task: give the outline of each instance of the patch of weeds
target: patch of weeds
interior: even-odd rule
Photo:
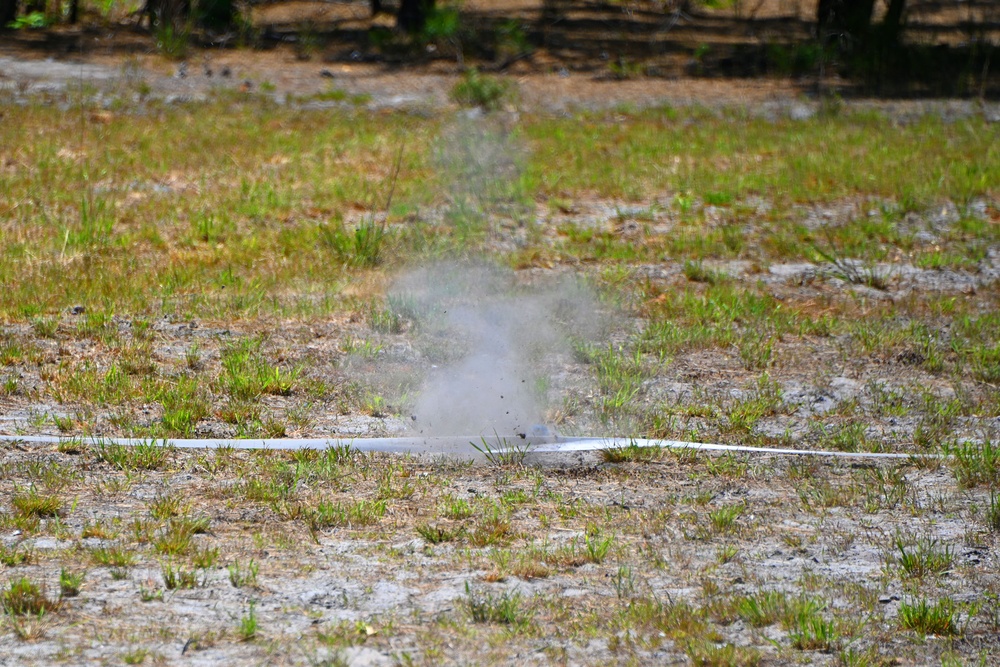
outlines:
[[[142,647],[136,647],[127,651],[122,654],[122,661],[128,665],[138,665],[143,663],[150,653],[149,649]]]
[[[238,634],[243,641],[249,641],[255,638],[259,630],[258,620],[255,611],[256,601],[250,601],[248,613],[241,617],[238,627]]]
[[[715,534],[732,532],[736,527],[736,520],[743,514],[746,509],[746,505],[742,503],[719,507],[709,512],[709,518],[711,529]]]
[[[685,645],[685,652],[691,660],[693,665],[700,667],[755,667],[761,663],[763,657],[760,651],[752,647],[739,646],[729,643],[719,644],[709,639],[702,640],[692,640]]]
[[[829,264],[828,272],[833,276],[851,284],[861,285],[884,291],[889,287],[892,275],[891,271],[878,268],[874,262],[847,258],[831,245],[827,250],[815,244],[811,247],[815,253]]]
[[[721,430],[729,433],[746,434],[752,432],[759,421],[765,417],[775,415],[783,405],[782,392],[777,382],[772,381],[766,372],[758,380],[755,387],[742,398],[726,408],[726,420],[719,424]]]
[[[513,530],[510,521],[496,510],[480,517],[469,535],[469,543],[475,547],[491,546],[505,543],[511,538]]]
[[[221,353],[222,371],[218,379],[221,389],[232,398],[237,401],[255,400],[265,394],[289,396],[300,375],[301,369],[284,370],[267,362],[262,353],[263,340],[259,338],[244,338],[224,347]]]
[[[604,562],[614,542],[613,536],[601,536],[599,532],[595,532],[592,534],[588,533],[584,539],[584,553],[588,562],[599,564]]]
[[[633,598],[636,593],[636,578],[632,567],[620,564],[612,578],[612,582],[616,592],[617,597],[621,600],[628,600]]]
[[[497,110],[513,96],[513,89],[508,82],[500,78],[482,74],[475,68],[470,68],[465,71],[461,80],[456,83],[451,92],[451,98],[460,105],[471,107],[479,107],[488,111]]]
[[[683,267],[683,273],[688,280],[695,282],[706,283],[712,285],[728,280],[729,276],[723,272],[713,270],[705,267],[702,261],[697,261],[685,260]]]
[[[836,649],[839,639],[839,634],[834,622],[823,617],[822,612],[827,607],[825,603],[815,598],[804,596],[796,598],[785,598],[780,614],[782,624],[788,631],[794,647],[800,650],[819,650],[828,652]]]
[[[736,604],[736,614],[752,627],[764,627],[777,622],[784,614],[786,603],[786,594],[776,591],[763,591],[751,596],[739,598]]]
[[[196,423],[208,415],[210,405],[209,400],[202,389],[202,384],[192,378],[182,378],[176,384],[164,391],[160,398],[163,408],[163,414],[162,421],[164,430],[170,435],[187,438],[192,436]]]
[[[858,486],[853,484],[845,485],[837,485],[825,480],[813,480],[798,489],[798,494],[802,503],[807,509],[851,506],[858,497],[859,491]]]
[[[382,308],[373,302],[368,306],[366,314],[369,327],[374,331],[387,334],[398,334],[403,332],[406,321],[402,316],[400,312],[392,307]]]
[[[739,555],[739,548],[735,545],[728,544],[720,546],[716,550],[716,560],[722,565],[726,564],[734,560]]]
[[[105,540],[109,540],[117,538],[119,534],[118,530],[103,522],[99,521],[92,523],[88,520],[85,520],[81,531],[81,539],[94,538]]]
[[[890,658],[880,655],[876,647],[873,646],[864,651],[860,651],[853,648],[849,648],[840,652],[838,656],[840,664],[844,667],[889,667],[898,663],[894,658]]]
[[[33,556],[32,552],[29,548],[22,549],[20,543],[10,546],[0,543],[0,564],[9,567],[13,567],[30,562]]]
[[[473,515],[473,509],[468,500],[448,495],[443,500],[440,510],[441,514],[447,518],[454,520],[460,520],[468,518]]]
[[[118,545],[107,545],[90,549],[90,555],[94,562],[102,566],[117,568],[122,568],[134,565],[137,559],[136,554],[122,546]]]
[[[190,558],[192,565],[199,569],[206,570],[212,568],[218,560],[219,552],[219,548],[205,548],[201,549],[195,549]]]
[[[531,620],[533,616],[532,612],[525,607],[521,593],[517,591],[506,591],[496,595],[489,592],[475,591],[467,581],[465,588],[466,596],[465,605],[473,621],[477,623],[485,623],[509,625],[519,628],[526,626]]]
[[[1000,532],[1000,497],[995,493],[991,493],[989,505],[986,509],[984,517],[988,529],[993,532]]]
[[[873,468],[865,471],[860,480],[865,496],[864,506],[866,511],[873,513],[883,509],[894,509],[906,501],[909,490],[909,485],[904,470],[900,468],[891,469]]]
[[[159,521],[164,521],[176,516],[180,515],[186,512],[188,507],[184,502],[181,496],[173,493],[168,492],[159,495],[150,502],[148,506],[150,516]]]
[[[160,589],[150,586],[140,585],[139,592],[141,602],[163,601],[164,591]]]
[[[6,376],[0,384],[0,395],[5,396],[15,396],[18,394],[20,386],[20,381],[18,377],[14,375]]]
[[[74,597],[79,595],[86,572],[84,571],[74,571],[62,568],[60,572],[59,583],[61,596],[65,598]]]
[[[349,339],[342,344],[341,349],[345,354],[352,355],[368,360],[376,359],[384,349],[382,345],[368,340],[363,340]]]
[[[731,453],[727,453],[720,456],[714,456],[707,457],[705,462],[706,468],[710,475],[714,477],[722,477],[732,479],[737,479],[743,477],[746,473],[748,469],[748,462],[746,458],[740,457]]]
[[[80,455],[86,453],[88,450],[88,445],[78,438],[69,438],[62,440],[57,444],[57,450],[61,453],[72,455]]]
[[[165,444],[159,444],[155,441],[142,441],[127,445],[108,441],[99,441],[93,449],[95,459],[99,462],[105,462],[120,470],[127,472],[141,470],[161,470],[168,460],[168,454],[172,451],[173,447]]]
[[[185,364],[188,369],[195,371],[199,370],[203,367],[202,356],[200,346],[196,343],[192,343],[185,352]]]
[[[337,257],[345,263],[356,267],[367,268],[378,266],[382,261],[391,234],[383,222],[378,222],[373,215],[369,215],[353,230],[348,229],[344,223],[339,220],[332,224],[322,224],[317,229],[320,242],[326,247],[332,250]]]
[[[923,598],[914,602],[901,601],[898,616],[901,627],[912,630],[923,636],[929,635],[950,636],[962,634],[957,624],[958,606],[949,598],[944,598],[932,604]]]
[[[26,577],[20,577],[10,581],[7,588],[0,591],[0,608],[10,615],[21,616],[27,615],[38,616],[57,610],[60,602],[47,599],[43,587]]]
[[[390,466],[385,473],[380,475],[376,491],[376,498],[380,500],[407,499],[411,498],[416,491],[412,483],[408,478],[410,476],[403,470],[395,470]]]
[[[233,587],[240,588],[247,586],[252,587],[256,586],[259,566],[254,559],[250,559],[246,566],[243,568],[238,560],[228,566],[229,580]]]
[[[440,524],[435,524],[426,523],[418,524],[415,528],[417,533],[422,539],[430,544],[438,544],[454,540],[462,533],[460,528],[444,526]]]
[[[631,441],[627,444],[601,450],[600,455],[603,460],[608,463],[641,462],[646,462],[659,460],[663,458],[665,454],[664,448],[660,446],[641,446]]]
[[[363,644],[371,637],[377,634],[377,630],[364,620],[350,621],[345,620],[338,623],[329,630],[318,632],[316,637],[323,643],[331,646],[346,647],[355,646]]]
[[[740,338],[738,345],[740,358],[745,369],[751,371],[768,369],[773,363],[773,338],[758,331],[746,331]]]
[[[170,523],[153,541],[153,546],[157,553],[172,556],[186,553],[190,547],[193,533],[181,524]]]
[[[164,56],[173,60],[182,60],[187,56],[190,45],[190,33],[185,29],[176,29],[169,22],[157,28],[154,32],[154,37],[157,50]]]
[[[161,572],[166,589],[170,590],[183,589],[191,589],[200,585],[197,572],[196,570],[187,570],[168,562],[164,562],[161,567]]]
[[[314,531],[332,527],[356,527],[372,525],[378,523],[385,514],[388,507],[387,500],[361,500],[353,503],[349,502],[320,502],[315,509],[307,513],[306,519],[310,528]]]
[[[990,439],[986,438],[980,443],[968,441],[962,442],[954,442],[944,447],[944,453],[951,456],[951,467],[960,488],[969,489],[981,485],[985,485],[994,488],[1000,487],[1000,445],[995,445]]]
[[[901,535],[896,535],[894,542],[898,554],[895,558],[895,562],[900,566],[905,577],[921,579],[930,575],[938,575],[949,571],[954,561],[955,553],[950,546],[938,548],[938,540],[929,538],[918,540]]]
[[[18,515],[25,517],[52,518],[59,516],[62,512],[62,500],[56,495],[43,495],[38,493],[33,485],[27,492],[15,491],[10,501],[12,506]]]
[[[678,640],[687,638],[704,636],[708,625],[705,618],[704,610],[694,607],[689,603],[684,601],[663,603],[662,601],[645,598],[631,600],[625,612],[625,622],[643,625],[650,625],[672,639]]]
[[[860,420],[852,420],[828,430],[824,425],[820,427],[820,438],[817,444],[820,448],[847,452],[872,451],[867,438],[867,424]]]
[[[790,630],[789,634],[793,647],[800,650],[817,650],[825,652],[829,652],[837,649],[839,642],[839,635],[837,631],[835,622],[824,618],[818,614],[798,618]]]
[[[489,441],[484,435],[481,439],[481,446],[470,441],[471,446],[484,456],[490,464],[498,467],[515,466],[521,466],[530,450],[530,443],[518,444],[496,434],[494,436],[495,442]]]

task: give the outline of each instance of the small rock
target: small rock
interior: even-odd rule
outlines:
[[[86,308],[81,305],[77,305],[72,307],[70,312],[74,315],[80,315],[86,312]]]
[[[332,71],[331,71],[327,69],[322,69],[319,74],[321,77],[333,79],[335,76]]]

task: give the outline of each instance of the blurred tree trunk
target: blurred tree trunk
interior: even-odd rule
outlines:
[[[401,29],[409,33],[414,33],[419,32],[424,28],[427,19],[435,5],[435,0],[402,0],[400,6],[397,16],[397,26]]]
[[[882,27],[882,47],[893,47],[897,45],[902,25],[902,20],[905,10],[906,0],[890,0],[887,12],[883,20]]]
[[[871,27],[871,19],[874,6],[874,0],[819,0],[817,12],[817,24],[818,32],[821,38],[828,36],[846,36],[855,40],[864,41]]]
[[[68,18],[68,22],[75,25],[78,21],[79,17],[79,0],[70,0]]]
[[[18,14],[19,0],[0,0],[0,31],[6,29],[7,24],[15,20]]]

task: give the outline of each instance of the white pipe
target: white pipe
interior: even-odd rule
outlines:
[[[262,439],[156,439],[47,436],[22,436],[0,435],[0,441],[53,444],[72,441],[95,445],[101,443],[128,445],[146,444],[152,442],[183,449],[213,449],[218,448],[292,450],[348,447],[365,452],[444,455],[479,459],[488,451],[492,454],[526,450],[530,453],[560,453],[598,451],[630,447],[649,448],[665,448],[682,450],[752,453],[776,455],[802,455],[862,459],[909,459],[916,455],[899,453],[854,452],[756,447],[655,439],[542,436],[485,437],[481,436],[362,438]],[[941,455],[920,455],[932,458],[945,458]]]

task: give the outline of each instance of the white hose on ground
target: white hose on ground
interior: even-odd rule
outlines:
[[[474,458],[511,451],[526,451],[531,454],[590,452],[631,447],[644,448],[664,448],[697,451],[732,452],[778,455],[798,455],[861,459],[909,459],[916,455],[900,453],[855,452],[742,446],[670,440],[611,437],[604,438],[596,437],[539,436],[526,434],[525,436],[484,436],[279,439],[161,439],[42,436],[0,435],[0,441],[46,444],[57,444],[65,442],[78,442],[96,445],[100,443],[130,445],[154,443],[184,449],[214,449],[219,448],[283,450],[324,449],[335,447],[348,447],[364,452],[435,455]],[[938,459],[942,455],[921,455]]]

